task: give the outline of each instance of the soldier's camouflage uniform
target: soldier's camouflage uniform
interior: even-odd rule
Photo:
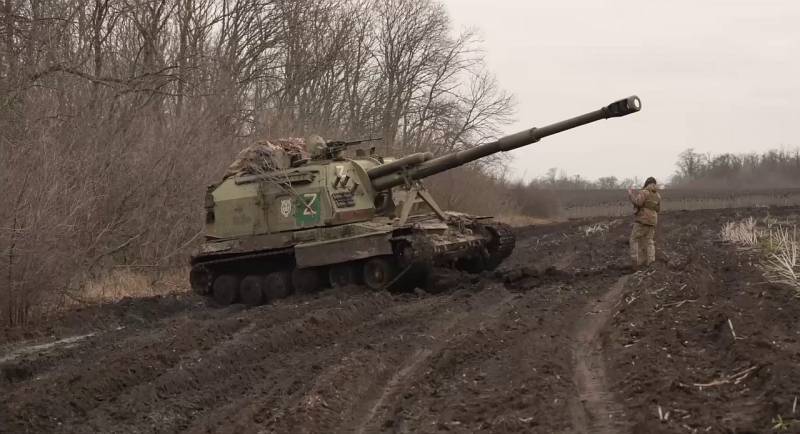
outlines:
[[[301,138],[280,138],[282,139],[265,140],[257,142],[240,151],[235,160],[227,169],[224,178],[234,176],[253,175],[276,170],[287,169],[294,166],[303,160],[307,160],[309,155],[305,147],[305,141]]]
[[[630,201],[632,202],[636,210],[634,223],[630,238],[630,252],[634,266],[649,265],[655,262],[655,245],[654,243],[655,231],[660,210],[661,198],[657,190],[657,184],[653,183],[640,190],[629,194]]]

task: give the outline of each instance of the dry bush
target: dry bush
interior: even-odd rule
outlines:
[[[97,303],[113,302],[125,298],[148,297],[189,291],[185,281],[189,271],[181,267],[158,273],[135,271],[125,268],[108,271],[102,275],[86,283],[84,289],[80,294],[82,302]]]
[[[510,182],[501,175],[496,175],[482,166],[469,165],[441,173],[426,180],[426,184],[434,193],[441,206],[448,209],[482,215],[498,216],[502,220],[518,226],[529,225],[560,219],[562,215],[557,196],[555,192],[528,186],[518,182]]]
[[[722,240],[730,242],[749,248],[756,247],[761,239],[763,231],[758,228],[756,220],[751,217],[750,218],[736,222],[728,222],[722,227],[720,235]]]
[[[800,296],[800,249],[796,226],[787,227],[768,218],[763,221],[761,226],[753,217],[736,222],[729,222],[722,227],[720,234],[722,239],[748,249],[757,249],[763,257],[760,266],[767,280],[773,283],[784,285],[790,288]]]
[[[76,125],[57,125],[52,130],[41,130],[24,146],[19,142],[5,146],[11,161],[5,174],[12,181],[7,184],[15,199],[13,206],[0,210],[0,221],[7,222],[0,230],[0,245],[5,259],[0,266],[2,303],[7,324],[22,324],[42,307],[63,296],[79,298],[85,283],[116,264],[147,265],[156,270],[184,262],[188,245],[199,233],[201,221],[196,198],[202,197],[204,186],[218,169],[216,161],[201,158],[208,153],[227,154],[231,141],[215,140],[211,130],[186,131],[199,125],[192,123],[166,131],[159,138],[147,136],[135,121],[119,118],[108,121],[130,130],[112,137],[99,131],[86,133]],[[194,139],[198,131],[205,136],[203,140]]]
[[[762,265],[765,273],[765,277],[772,282],[787,285],[800,295],[800,270],[798,241],[795,226],[790,230],[787,228],[778,228],[770,232],[769,238],[771,246],[770,251],[767,258]]]
[[[558,192],[539,188],[530,185],[526,186],[519,183],[510,186],[511,193],[518,206],[521,213],[525,215],[546,218],[562,218],[564,215]]]
[[[514,198],[507,189],[506,184],[502,178],[492,176],[479,168],[474,166],[464,166],[438,174],[425,180],[425,184],[431,191],[440,206],[444,209],[464,212],[481,215],[518,214],[520,210]]]

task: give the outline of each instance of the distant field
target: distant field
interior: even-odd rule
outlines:
[[[800,189],[759,189],[735,191],[717,190],[673,189],[665,189],[660,192],[663,199],[662,211],[681,210],[716,209],[744,207],[791,206],[800,204]],[[604,216],[620,216],[630,214],[632,209],[624,190],[568,190],[556,192],[565,218],[574,218]]]

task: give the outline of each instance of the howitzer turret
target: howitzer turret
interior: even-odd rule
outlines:
[[[632,96],[586,114],[542,127],[528,129],[476,147],[436,157],[429,153],[417,153],[397,159],[382,158],[362,153],[351,159],[342,155],[346,148],[369,140],[327,142],[316,148],[310,158],[283,158],[284,164],[268,164],[264,170],[238,172],[209,187],[205,202],[206,218],[205,241],[192,258],[191,284],[196,293],[212,296],[222,306],[238,301],[255,306],[293,293],[308,293],[327,285],[336,286],[362,282],[371,289],[420,285],[427,281],[433,266],[453,267],[470,271],[494,269],[513,251],[515,240],[510,227],[489,218],[442,210],[422,184],[422,179],[496,153],[508,151],[534,143],[547,136],[603,119],[631,114],[641,109],[639,98]],[[270,148],[254,155],[279,151]]]

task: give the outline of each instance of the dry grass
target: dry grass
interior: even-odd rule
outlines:
[[[96,304],[111,303],[127,298],[139,298],[187,292],[190,290],[188,283],[188,269],[181,267],[174,267],[165,269],[134,270],[130,268],[116,267],[96,277],[85,277],[80,280],[84,282],[78,286],[55,291],[38,293],[30,305],[27,312],[30,318],[29,323],[42,321],[46,321],[64,311]]]
[[[609,228],[609,224],[599,223],[595,223],[597,224],[582,226],[580,229],[587,237],[592,235],[599,234],[604,234],[608,232]]]
[[[507,224],[513,227],[519,227],[543,225],[552,224],[561,221],[556,219],[550,219],[534,217],[516,214],[502,214],[495,217],[494,220]]]
[[[112,302],[127,298],[148,297],[188,291],[188,271],[182,268],[178,268],[159,273],[146,273],[134,271],[126,268],[118,268],[88,282],[80,292],[77,298],[86,303],[99,303]]]
[[[731,242],[740,246],[750,248],[757,246],[762,236],[764,231],[758,228],[756,220],[751,217],[750,218],[737,222],[730,222],[725,224],[722,229],[720,234],[721,238],[725,241]]]

